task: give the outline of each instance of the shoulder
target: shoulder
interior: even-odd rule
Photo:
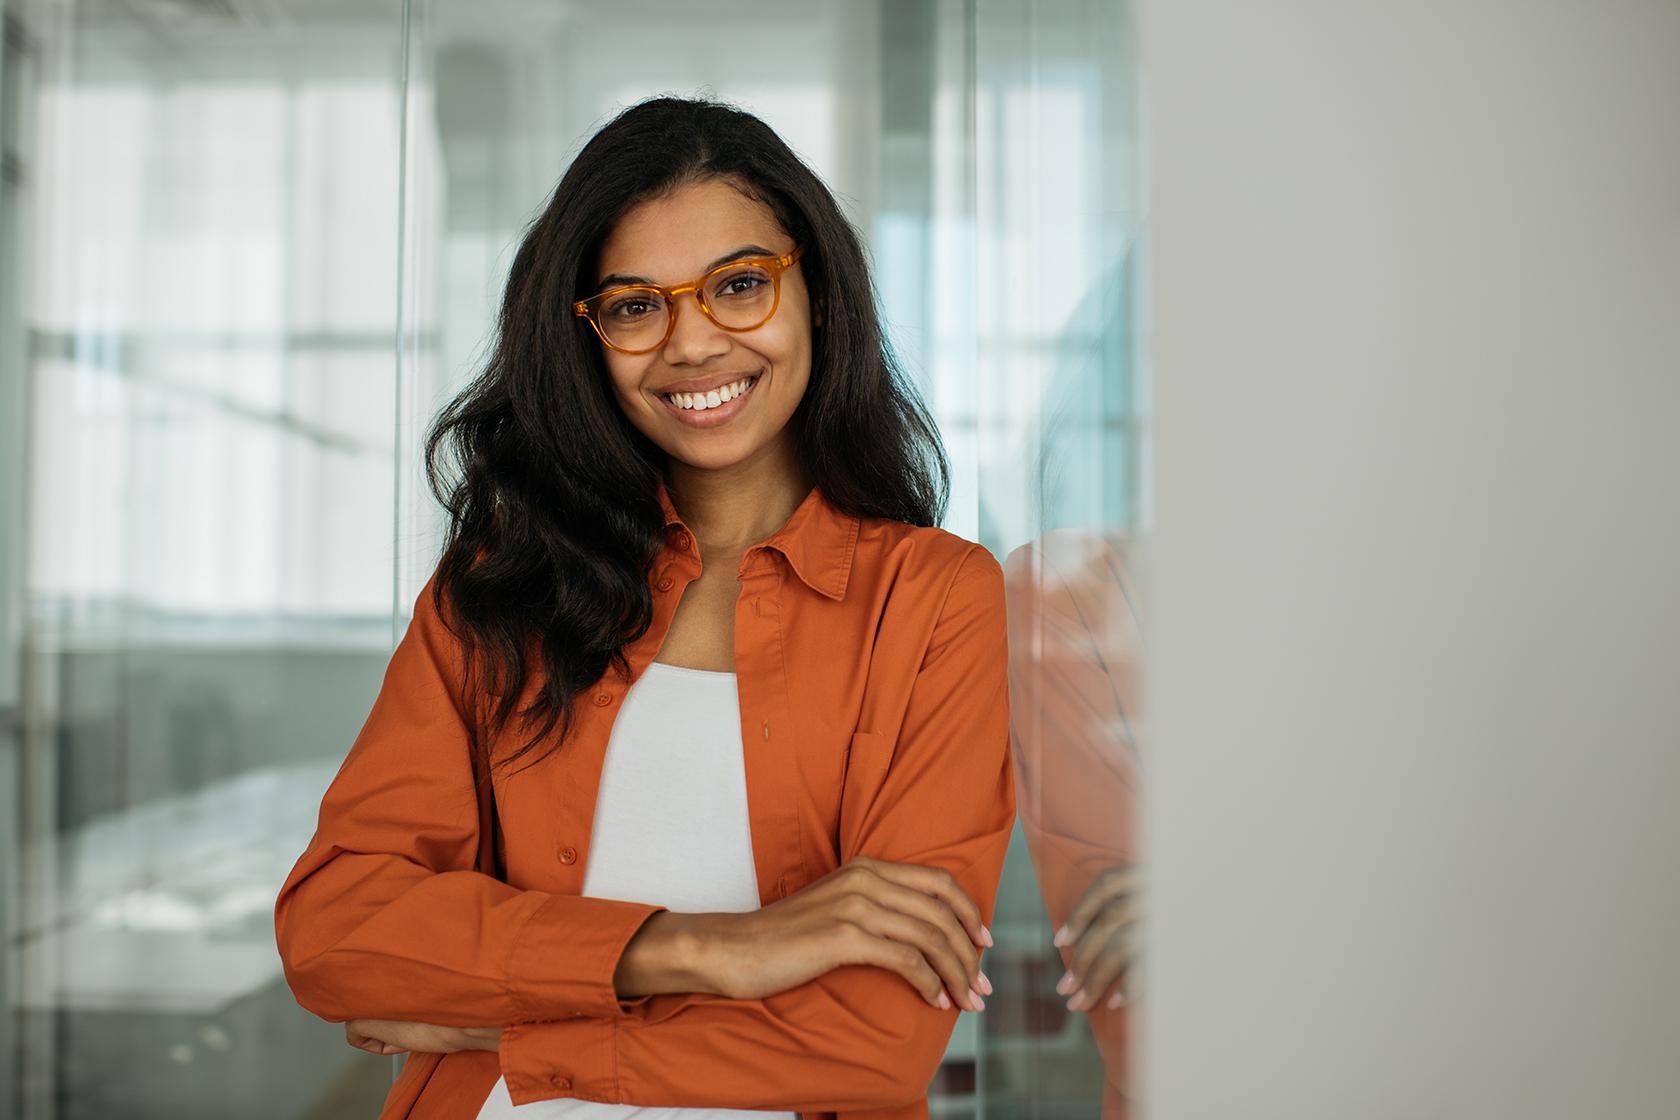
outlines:
[[[941,527],[926,527],[880,518],[862,518],[856,559],[863,567],[890,581],[899,592],[909,589],[918,595],[944,600],[959,599],[1002,602],[1004,584],[1003,567],[987,547]]]

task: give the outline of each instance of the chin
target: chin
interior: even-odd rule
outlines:
[[[734,447],[711,447],[697,448],[689,446],[674,450],[666,449],[670,457],[694,469],[701,470],[721,470],[738,465],[750,458],[750,451],[743,451]]]

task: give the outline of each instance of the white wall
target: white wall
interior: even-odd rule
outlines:
[[[1149,0],[1144,23],[1154,275],[1158,513],[1149,614],[1157,733],[1147,841],[1153,864],[1148,1076],[1152,1116],[1164,1119],[1675,1118],[1680,1108],[1680,517],[1680,5],[1675,2],[1352,4],[1345,1]]]

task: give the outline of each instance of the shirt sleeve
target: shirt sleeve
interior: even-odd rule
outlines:
[[[488,803],[475,795],[470,731],[461,697],[462,648],[440,619],[431,597],[435,572],[417,598],[411,623],[394,652],[370,713],[323,798],[313,838],[283,883],[274,906],[275,931],[285,978],[299,1004],[324,1019],[379,1018],[454,1026],[500,1026],[573,1014],[611,1017],[627,1015],[637,1003],[618,1001],[612,979],[626,943],[659,906],[519,889],[478,870],[489,830]]]
[[[562,1096],[633,1105],[849,1111],[856,1117],[922,1100],[943,1056],[960,1011],[933,1007],[898,974],[877,966],[842,966],[806,983],[761,999],[737,999],[701,994],[663,994],[644,999],[633,1015],[525,1024],[502,1030],[499,1061],[514,1105]],[[1005,600],[1001,567],[989,551],[975,544],[959,564],[914,681],[890,766],[873,802],[841,820],[840,861],[861,856],[940,867],[951,872],[990,923],[1015,811],[1009,744]]]

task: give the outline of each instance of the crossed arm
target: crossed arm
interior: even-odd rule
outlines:
[[[666,910],[655,905],[522,890],[474,870],[481,837],[462,709],[451,682],[461,678],[452,638],[432,607],[428,582],[370,715],[324,799],[316,834],[282,887],[275,909],[276,934],[288,983],[302,1006],[333,1022],[374,1020],[475,1029],[482,1044],[494,1041],[513,1104],[564,1096],[626,1104],[840,1110],[886,1107],[920,1100],[943,1055],[958,1010],[929,1000],[927,985],[880,963],[842,963],[778,991],[743,996],[704,991],[621,991],[617,986],[629,945]],[[915,681],[891,766],[871,805],[846,817],[840,858],[933,869],[961,890],[982,924],[990,919],[1015,810],[1008,727],[1007,661],[1002,571],[991,554],[975,545],[958,566]],[[919,955],[938,987],[955,987],[953,968]],[[888,921],[859,909],[853,924]]]

